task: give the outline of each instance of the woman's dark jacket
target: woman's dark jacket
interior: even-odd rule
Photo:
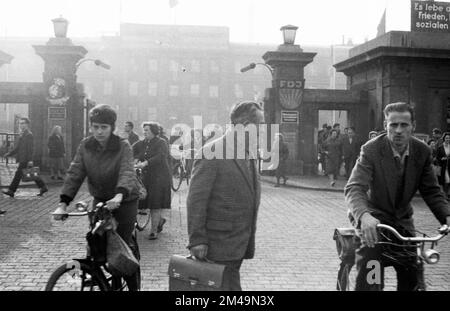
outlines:
[[[448,157],[445,152],[444,145],[442,145],[438,147],[436,153],[436,159],[439,166],[440,164],[441,168],[441,173],[439,177],[438,178],[440,184],[443,185],[445,184],[445,171],[447,170],[449,173],[450,175],[450,165],[448,165],[450,160],[450,159],[444,160],[441,158]]]
[[[48,143],[49,153],[49,157],[54,158],[58,158],[63,157],[65,153],[65,149],[63,137],[59,135],[54,134],[49,137]]]
[[[169,169],[168,158],[169,151],[168,146],[165,140],[159,137],[155,137],[150,140],[139,141],[133,145],[133,149],[134,157],[140,161],[148,161],[148,165],[143,170],[143,182],[146,187],[148,194],[146,199],[141,203],[147,206],[151,209],[169,209],[171,204],[171,174]]]
[[[118,222],[133,222],[137,213],[136,208],[129,208],[137,204],[127,204],[127,202],[135,202],[139,196],[136,173],[134,169],[133,157],[131,147],[126,140],[112,134],[107,143],[106,147],[102,148],[101,146],[93,136],[84,139],[80,144],[76,154],[67,172],[66,177],[61,194],[61,202],[70,203],[74,198],[85,178],[87,177],[89,192],[97,201],[105,202],[111,199],[118,193],[123,193],[122,205],[113,213]]]

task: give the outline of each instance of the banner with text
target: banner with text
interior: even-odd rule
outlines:
[[[450,2],[445,2],[423,1],[411,0],[411,31],[422,32],[431,32],[450,33]]]

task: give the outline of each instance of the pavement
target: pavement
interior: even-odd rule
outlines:
[[[262,187],[262,196],[256,236],[256,253],[254,259],[244,261],[241,271],[242,286],[244,290],[293,291],[334,291],[336,286],[336,276],[339,263],[335,243],[332,238],[334,228],[349,226],[342,193],[335,191],[322,191],[300,188],[292,186],[276,188],[264,176]],[[59,201],[59,185],[50,185],[50,191],[41,198],[36,196],[38,189],[20,188],[14,199],[0,195],[0,207],[8,212],[0,218],[0,290],[42,290],[53,270],[74,258],[85,256],[85,242],[84,237],[87,231],[87,219],[83,217],[72,217],[63,222],[54,221],[50,215]],[[187,187],[184,183],[181,189],[172,196],[172,208],[164,215],[168,220],[163,231],[157,240],[151,241],[147,239],[148,231],[138,233],[138,241],[141,252],[143,290],[160,291],[168,291],[168,279],[167,270],[170,257],[174,254],[187,255],[186,201]],[[450,239],[445,239],[437,245],[441,253],[441,260],[438,265],[426,265],[426,282],[429,290],[450,290],[448,282],[450,278]],[[432,235],[439,225],[421,199],[416,197],[413,201],[417,228]],[[392,268],[386,268],[386,290],[395,290],[395,276]],[[90,199],[84,184],[75,200]],[[287,182],[295,184],[293,178]]]

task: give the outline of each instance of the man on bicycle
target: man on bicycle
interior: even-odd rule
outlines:
[[[405,103],[400,102],[387,105],[384,111],[385,118],[384,125],[387,132],[371,140],[362,146],[360,155],[344,190],[346,201],[349,207],[353,224],[358,230],[362,243],[361,247],[356,251],[356,262],[357,274],[355,290],[383,290],[383,266],[392,265],[397,272],[398,290],[417,290],[424,289],[423,278],[423,266],[413,258],[390,262],[384,258],[382,246],[377,243],[379,239],[377,229],[379,222],[392,226],[405,236],[414,236],[413,212],[410,202],[418,189],[426,203],[441,224],[450,224],[450,210],[446,199],[439,186],[431,165],[431,151],[426,144],[412,136],[415,126],[414,110],[411,106]],[[374,282],[370,277],[375,266],[380,267],[379,275],[381,282]],[[379,264],[374,266],[374,262]]]

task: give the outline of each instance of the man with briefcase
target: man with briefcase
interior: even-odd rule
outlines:
[[[18,167],[13,179],[7,191],[1,191],[6,195],[13,197],[16,191],[23,176],[25,170],[33,167],[33,135],[29,129],[30,121],[27,117],[23,117],[19,119],[19,128],[21,133],[17,141],[13,150],[5,154],[5,157],[16,155],[16,162],[18,163]],[[37,174],[32,178],[40,190],[38,196],[42,196],[44,193],[48,192],[48,189],[42,180]]]
[[[205,267],[211,267],[208,273],[220,273],[220,265],[216,270],[211,263],[225,266],[221,290],[230,291],[242,291],[240,281],[240,268],[244,259],[250,259],[254,257],[256,222],[260,198],[260,183],[256,163],[257,155],[251,150],[257,150],[256,142],[248,137],[243,144],[239,144],[238,131],[239,127],[246,129],[264,122],[264,115],[263,110],[259,104],[251,101],[245,101],[235,105],[231,113],[231,122],[235,127],[220,138],[205,145],[201,151],[224,149],[223,157],[216,156],[212,159],[198,159],[194,163],[187,201],[187,208],[189,243],[188,247],[192,256],[201,261],[205,261]],[[245,158],[239,158],[240,151],[245,151]],[[210,283],[214,283],[217,278],[211,278]]]

